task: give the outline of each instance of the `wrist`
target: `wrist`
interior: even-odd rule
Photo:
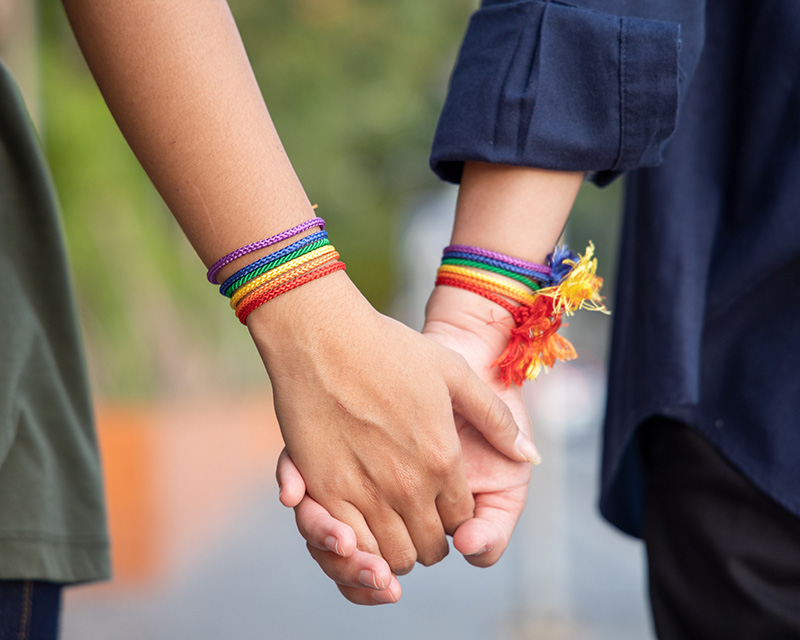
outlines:
[[[462,334],[462,337],[475,336],[493,352],[499,355],[508,342],[509,331],[514,327],[514,321],[508,310],[479,295],[462,289],[446,286],[436,286],[430,295],[425,311],[425,333],[435,332],[438,327],[446,325],[449,332],[456,331]]]
[[[475,162],[467,162],[465,166],[459,191],[452,243],[477,246],[511,255],[527,261],[541,263],[552,250],[561,234],[583,179],[583,173],[552,171],[537,168]]]
[[[362,311],[372,309],[344,271],[339,271],[302,285],[271,300],[252,311],[246,319],[246,325],[255,344],[267,364],[275,358],[284,356],[311,342],[321,342],[333,338],[340,328],[347,325],[348,320]]]

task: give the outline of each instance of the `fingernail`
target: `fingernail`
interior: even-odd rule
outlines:
[[[488,551],[488,548],[489,547],[485,546],[474,552],[465,555],[471,556],[476,555],[480,555]]]
[[[376,572],[369,570],[363,570],[359,575],[359,580],[362,585],[369,588],[374,589],[379,591],[385,588],[385,585],[379,585],[377,579]]]
[[[395,603],[396,599],[392,593],[388,591],[383,590],[373,593],[373,601],[379,604],[386,604]]]
[[[540,464],[542,460],[541,456],[531,440],[529,439],[520,432],[515,444],[518,451],[527,461],[535,465]]]
[[[340,556],[342,555],[339,544],[339,540],[334,536],[328,536],[324,542],[326,548]]]

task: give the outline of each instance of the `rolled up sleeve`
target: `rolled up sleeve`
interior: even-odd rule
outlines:
[[[575,6],[539,0],[530,0],[487,5],[472,16],[453,74],[434,140],[430,164],[436,174],[446,181],[459,182],[464,162],[470,160],[592,173],[596,182],[603,185],[622,171],[659,164],[663,148],[675,129],[679,102],[679,56],[682,29],[678,22],[616,15]]]

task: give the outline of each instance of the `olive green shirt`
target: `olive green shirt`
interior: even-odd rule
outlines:
[[[0,62],[0,579],[38,579],[59,582],[80,582],[108,578],[110,569],[101,473],[83,353],[56,201],[53,189],[37,139],[16,86],[7,69]]]

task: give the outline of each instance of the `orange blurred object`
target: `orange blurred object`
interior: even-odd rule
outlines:
[[[270,395],[258,397],[194,398],[155,404],[129,405],[98,403],[96,414],[107,494],[115,585],[139,584],[166,578],[190,564],[224,532],[227,524],[245,504],[252,489],[274,481],[274,468],[282,443]]]

